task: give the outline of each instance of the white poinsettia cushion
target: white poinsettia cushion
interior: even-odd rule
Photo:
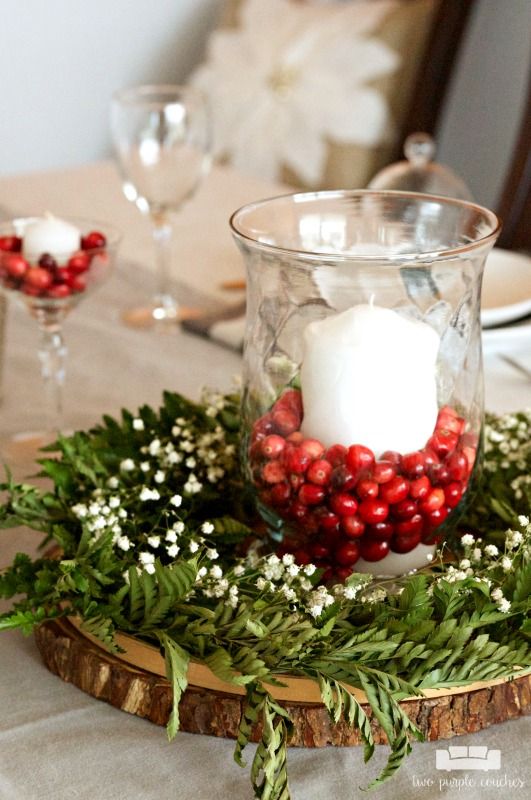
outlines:
[[[386,98],[369,85],[371,81],[398,69],[400,57],[372,34],[397,4],[392,0],[362,1],[322,6],[296,3],[291,0],[246,0],[240,13],[240,27],[236,30],[221,29],[212,33],[207,61],[192,75],[192,82],[202,88],[211,102],[214,133],[214,156],[226,159],[239,169],[274,180],[280,177],[282,167],[287,166],[307,185],[318,185],[325,166],[328,141],[374,147],[388,140],[393,128]]]

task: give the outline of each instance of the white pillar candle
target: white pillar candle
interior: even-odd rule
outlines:
[[[70,223],[48,214],[44,217],[33,220],[26,225],[23,234],[23,255],[31,262],[37,261],[41,255],[48,253],[59,263],[63,263],[74,253],[80,249],[81,237],[80,230]]]
[[[304,331],[304,355],[301,368],[301,386],[304,411],[302,430],[305,436],[319,439],[324,446],[362,444],[370,448],[378,456],[387,449],[405,453],[422,448],[433,432],[437,417],[436,363],[440,340],[435,330],[426,323],[407,318],[390,309],[363,303],[320,321],[311,322]]]

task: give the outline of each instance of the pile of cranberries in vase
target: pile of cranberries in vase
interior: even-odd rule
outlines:
[[[354,571],[393,577],[427,565],[469,487],[478,451],[478,428],[455,403],[439,403],[438,355],[441,339],[430,325],[371,303],[359,305],[306,326],[303,332],[304,350],[297,386],[285,388],[265,411],[256,415],[250,427],[246,462],[261,513],[272,528],[280,531],[280,552],[291,552],[299,564],[313,562],[322,569],[324,581],[343,581]]]
[[[0,226],[0,285],[6,290],[17,293],[30,304],[40,305],[44,302],[59,306],[67,306],[77,303],[88,289],[101,280],[107,270],[109,259],[108,249],[113,245],[108,240],[108,232],[96,223],[90,229],[74,222],[60,219],[49,214],[41,218],[31,218],[16,220],[8,228]]]

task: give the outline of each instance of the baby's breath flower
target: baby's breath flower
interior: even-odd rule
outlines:
[[[505,598],[503,598],[498,604],[498,609],[503,613],[508,613],[511,607],[511,605],[510,601]]]
[[[157,489],[150,489],[147,487],[143,487],[140,493],[139,498],[143,502],[151,500],[156,500],[160,499],[160,495]]]
[[[151,564],[153,564],[155,560],[155,556],[151,553],[146,551],[144,551],[139,554],[139,562],[145,566]]]
[[[513,569],[513,565],[512,561],[509,557],[505,556],[501,558],[501,566],[504,571],[507,572],[511,571]]]
[[[154,478],[155,482],[160,484],[164,482],[166,475],[165,477],[165,472],[161,470],[157,470],[157,471],[154,476]]]
[[[155,548],[159,547],[160,543],[160,536],[156,535],[150,535],[147,540],[149,545],[154,548]]]
[[[166,533],[165,540],[171,543],[175,543],[177,540],[177,535],[175,531],[171,530]]]
[[[174,543],[172,544],[166,548],[168,555],[173,558],[177,556],[180,550],[179,546]]]
[[[118,477],[112,476],[106,482],[108,487],[112,489],[117,489],[119,485]]]
[[[120,466],[120,470],[126,472],[127,472],[131,471],[135,469],[135,465],[134,461],[130,458],[128,458],[121,461]]]
[[[146,564],[144,568],[147,573],[150,574],[154,574],[156,570],[154,564],[149,563],[147,564]]]
[[[207,535],[212,533],[214,530],[214,525],[210,522],[205,522],[201,525],[201,529],[203,533]]]
[[[491,592],[491,596],[494,601],[497,602],[503,599],[503,591],[498,587]]]
[[[245,571],[245,567],[240,564],[238,564],[234,567],[233,572],[236,577],[243,575]]]
[[[213,549],[207,549],[206,552],[207,557],[211,560],[215,560],[219,558],[219,555],[216,549],[212,548]]]
[[[87,516],[88,510],[85,504],[78,503],[72,507],[72,511],[79,519],[83,519]]]
[[[210,576],[216,579],[221,579],[223,575],[222,569],[218,565],[214,565],[210,570]]]
[[[109,498],[108,502],[109,506],[111,509],[115,509],[119,507],[120,505],[120,498],[116,496],[113,496]]]
[[[499,551],[496,545],[492,544],[489,544],[485,546],[484,550],[486,554],[492,557],[494,557],[499,554]]]
[[[470,534],[464,534],[461,538],[461,544],[464,546],[471,546],[473,545],[475,541],[474,537]]]
[[[128,551],[131,547],[131,543],[128,537],[124,535],[118,538],[116,543],[119,548],[125,551]]]
[[[172,530],[176,532],[177,534],[181,534],[184,532],[185,528],[185,523],[180,520],[179,520],[172,525]]]
[[[181,506],[182,502],[182,496],[178,494],[174,494],[170,499],[170,504],[177,508]]]
[[[303,569],[304,573],[308,576],[312,576],[314,574],[316,570],[316,566],[313,564],[307,564],[309,565],[305,565]]]
[[[144,429],[144,424],[143,420],[139,418],[135,418],[132,423],[134,430],[139,431],[143,431]]]
[[[199,545],[197,541],[191,540],[189,545],[189,549],[191,553],[194,553],[198,551],[199,547]]]
[[[527,527],[530,523],[530,518],[524,515],[519,515],[518,518],[519,524],[523,527]]]
[[[470,563],[469,559],[462,559],[459,564],[459,566],[460,568],[465,570],[469,568],[471,565],[471,561]]]
[[[152,440],[148,447],[148,451],[150,455],[154,456],[158,455],[159,452],[161,448],[161,444],[160,439],[156,438],[156,439]]]

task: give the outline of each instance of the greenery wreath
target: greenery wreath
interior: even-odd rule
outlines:
[[[318,683],[322,700],[335,723],[342,718],[359,731],[368,761],[375,748],[369,719],[351,689],[363,689],[373,714],[386,734],[391,751],[385,768],[369,785],[374,786],[393,775],[411,749],[411,740],[422,736],[398,702],[427,689],[471,684],[475,681],[523,675],[531,671],[531,523],[531,411],[486,419],[484,465],[473,510],[469,511],[451,548],[456,557],[449,563],[441,551],[425,569],[394,580],[379,580],[355,573],[343,584],[331,587],[319,584],[319,571],[312,565],[298,566],[289,554],[279,558],[253,533],[251,507],[239,472],[239,396],[208,393],[198,405],[174,393],[166,393],[159,412],[143,406],[136,415],[123,410],[120,422],[106,416],[96,428],[60,439],[39,462],[42,474],[54,482],[51,491],[13,481],[9,473],[0,488],[6,493],[0,516],[2,529],[24,524],[44,534],[44,546],[53,543],[61,549],[61,557],[17,555],[12,565],[0,574],[0,597],[16,597],[11,610],[0,616],[0,630],[18,628],[28,634],[40,623],[62,615],[78,615],[85,630],[96,636],[109,651],[116,652],[115,631],[124,631],[161,647],[173,693],[173,708],[167,730],[171,739],[179,728],[179,701],[187,685],[189,659],[200,660],[224,681],[246,688],[246,697],[234,757],[243,766],[243,751],[258,721],[262,731],[250,771],[255,796],[266,800],[288,800],[287,749],[293,722],[267,689],[285,674],[304,676]]]

